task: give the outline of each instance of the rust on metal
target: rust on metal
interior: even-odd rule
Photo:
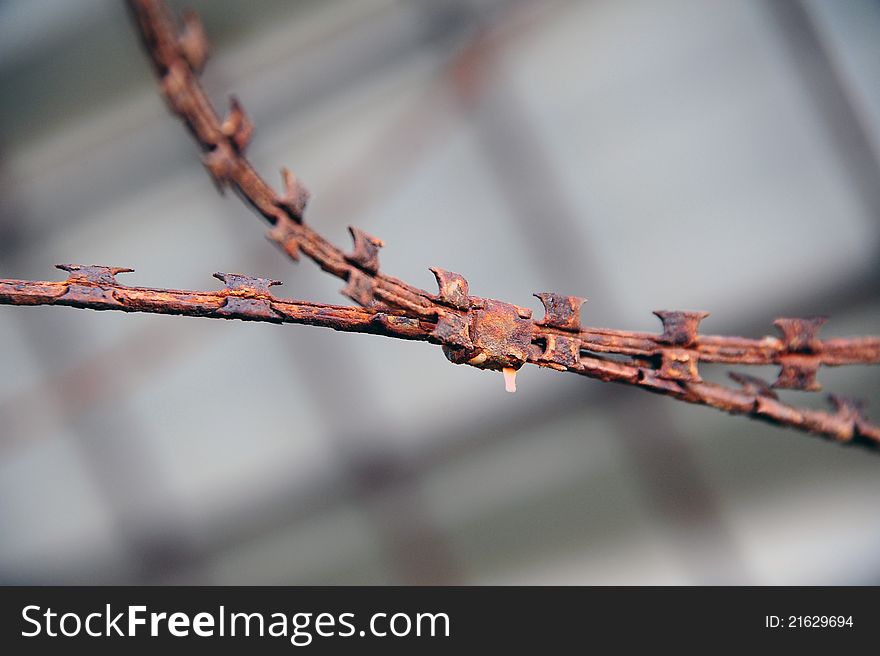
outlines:
[[[291,259],[295,261],[299,261],[300,251],[295,230],[293,230],[290,219],[284,218],[276,223],[266,236],[268,240],[278,245],[285,254]]]
[[[253,135],[254,125],[246,114],[237,97],[234,96],[230,98],[230,109],[221,126],[221,130],[224,136],[228,138],[235,146],[238,151],[243,153],[246,149]]]
[[[371,306],[374,302],[374,280],[357,268],[351,268],[348,273],[347,285],[340,292],[362,306]]]
[[[183,15],[183,28],[178,39],[178,44],[182,54],[193,72],[198,73],[202,71],[209,55],[209,44],[200,18],[197,13],[191,10],[184,10]]]
[[[744,374],[740,372],[729,372],[728,376],[733,380],[741,385],[742,391],[748,394],[756,396],[762,396],[774,399],[778,399],[778,395],[765,380],[748,374]]]
[[[577,296],[566,296],[550,292],[532,294],[544,305],[545,315],[541,321],[541,325],[552,327],[575,332],[580,330],[580,315],[581,307],[588,299]]]
[[[346,260],[369,274],[374,274],[378,272],[379,268],[379,249],[384,245],[383,241],[366,233],[362,230],[353,226],[349,226],[349,231],[353,240],[354,244],[352,253],[346,255]]]
[[[780,357],[781,370],[777,379],[773,384],[774,388],[810,391],[821,391],[821,386],[817,379],[818,370],[821,363],[820,359],[814,355],[786,354]]]
[[[345,254],[302,220],[309,195],[293,174],[283,169],[284,191],[279,195],[253,168],[244,153],[254,128],[236,100],[222,122],[196,78],[207,58],[208,44],[198,19],[188,14],[181,32],[159,0],[128,0],[169,109],[181,118],[204,153],[205,166],[221,191],[231,185],[248,204],[273,227],[267,236],[294,260],[303,254],[346,283],[343,293],[363,307],[346,307],[279,299],[270,290],[278,281],[232,274],[216,274],[225,284],[224,290],[205,292],[126,287],[114,278],[128,268],[62,265],[69,275],[66,281],[0,280],[0,305],[66,305],[90,309],[146,312],[277,323],[304,324],[437,343],[452,362],[504,372],[508,389],[514,388],[514,373],[526,363],[579,374],[602,381],[639,386],[647,391],[843,441],[880,448],[880,428],[868,422],[859,403],[834,397],[831,413],[784,404],[764,381],[742,373],[730,374],[738,388],[702,381],[698,371],[699,362],[733,365],[778,365],[782,371],[772,387],[812,391],[818,389],[817,372],[823,366],[880,363],[880,336],[822,340],[817,336],[825,317],[775,320],[782,336],[756,339],[698,334],[705,312],[657,311],[664,330],[657,334],[581,326],[580,311],[584,298],[545,292],[536,295],[545,308],[542,320],[533,320],[529,309],[498,300],[470,296],[468,281],[461,275],[433,267],[439,290],[436,295],[380,272],[378,252],[382,242],[353,227],[354,251]]]
[[[468,310],[470,307],[470,300],[468,295],[469,289],[469,285],[466,279],[462,275],[436,267],[429,268],[435,276],[439,289],[437,300],[441,303],[460,310]]]
[[[64,305],[88,309],[168,314],[275,323],[289,323],[322,326],[342,331],[378,334],[406,339],[429,341],[435,325],[402,315],[391,308],[365,308],[314,303],[274,297],[270,288],[281,283],[275,280],[228,273],[217,273],[213,276],[224,283],[224,289],[216,291],[193,291],[125,286],[115,280],[115,274],[132,270],[120,267],[59,265],[71,275],[65,281],[48,281],[0,280],[0,305]]]
[[[661,365],[659,371],[659,376],[665,379],[692,382],[702,382],[697,370],[698,352],[683,348],[667,348],[662,351],[661,356]]]
[[[709,316],[709,312],[697,311],[667,311],[654,311],[655,315],[661,320],[663,327],[663,332],[657,340],[663,343],[683,347],[690,346],[696,340],[699,323],[705,318]]]
[[[581,342],[577,337],[563,335],[549,334],[545,336],[545,341],[538,362],[544,366],[563,371],[577,367],[580,361]]]
[[[124,267],[115,267],[95,265],[59,264],[55,268],[68,272],[67,283],[67,289],[63,296],[59,299],[59,303],[72,304],[80,302],[88,302],[101,303],[108,308],[113,308],[120,305],[112,290],[105,287],[116,285],[116,274],[131,272],[135,270]]]
[[[477,309],[472,309],[470,331],[474,348],[467,363],[480,368],[499,370],[506,368],[519,369],[527,361],[529,349],[533,336],[533,322],[523,316],[522,308],[504,302],[491,299],[481,299]]]
[[[213,276],[225,284],[228,293],[224,305],[218,310],[219,314],[246,320],[254,320],[282,322],[281,318],[274,310],[272,306],[272,294],[269,287],[283,284],[273,279],[248,277],[241,274],[217,272]]]
[[[276,205],[286,210],[292,219],[298,223],[302,223],[302,218],[309,200],[310,195],[307,189],[302,185],[294,174],[288,168],[282,167],[281,173],[284,190],[283,195],[273,200]]]
[[[815,351],[820,345],[817,335],[819,330],[828,321],[826,316],[817,316],[808,318],[776,318],[773,323],[782,332],[784,345],[788,352],[797,353],[810,353]]]
[[[580,333],[561,333],[529,318],[529,310],[496,300],[470,297],[471,307],[465,311],[439,305],[433,322],[384,305],[371,308],[337,306],[276,298],[270,290],[278,281],[235,274],[214,274],[226,287],[214,292],[172,290],[123,286],[115,279],[116,274],[131,270],[121,267],[60,265],[70,275],[63,281],[0,280],[0,305],[63,305],[100,310],[115,310],[320,326],[342,331],[359,332],[438,343],[453,361],[481,368],[503,370],[509,391],[515,388],[514,373],[526,362],[581,374],[596,379],[639,386],[656,393],[820,435],[873,448],[880,448],[880,428],[866,420],[862,402],[833,396],[834,412],[798,408],[781,402],[762,380],[738,372],[730,375],[741,386],[738,390],[699,380],[695,370],[695,348],[660,346],[661,365],[652,369],[650,362],[635,356],[629,362],[604,359],[600,356],[584,354],[585,345]],[[877,363],[875,344],[858,337],[856,346],[868,345],[864,362]],[[845,340],[837,340],[834,348],[843,348]],[[820,353],[824,347],[819,342],[812,347]]]
[[[234,178],[234,173],[236,166],[236,161],[232,151],[232,146],[228,143],[221,143],[202,157],[202,162],[215,184],[218,190],[222,193]]]
[[[465,363],[469,361],[474,347],[470,335],[469,323],[466,315],[448,311],[439,311],[435,328],[432,332],[432,336],[443,346],[444,352],[449,360],[456,363]]]

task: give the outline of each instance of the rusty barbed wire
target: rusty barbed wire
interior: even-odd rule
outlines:
[[[656,334],[580,326],[580,314],[585,298],[547,292],[535,294],[544,307],[544,317],[535,321],[529,308],[470,295],[468,281],[458,273],[432,267],[439,289],[436,295],[381,273],[378,254],[383,242],[355,227],[349,228],[354,244],[350,254],[339,249],[302,221],[309,193],[289,170],[282,168],[283,192],[278,194],[257,173],[244,155],[254,129],[239,100],[232,98],[227,116],[221,121],[197,80],[210,50],[197,15],[186,12],[180,32],[164,4],[156,0],[128,0],[169,108],[183,120],[204,152],[203,162],[221,191],[230,186],[273,227],[267,237],[295,261],[302,252],[326,271],[347,282],[341,292],[363,307],[338,306],[275,298],[269,289],[279,281],[232,274],[215,274],[227,287],[222,291],[204,292],[120,286],[114,277],[131,269],[101,266],[58,265],[69,274],[66,281],[42,282],[0,279],[0,305],[65,305],[83,308],[312,325],[439,344],[450,362],[503,372],[511,389],[516,371],[526,363],[634,386],[682,400],[848,442],[880,448],[880,429],[866,420],[862,402],[831,395],[832,413],[800,408],[781,402],[774,389],[818,391],[817,373],[821,366],[880,363],[880,337],[820,340],[817,335],[826,317],[775,319],[781,336],[756,339],[698,334],[698,326],[709,313],[690,311],[656,311],[663,332]],[[774,384],[736,371],[730,374],[738,389],[703,381],[697,368],[700,362],[735,365],[777,365],[782,369]]]
[[[124,286],[117,282],[116,275],[134,271],[130,268],[95,265],[59,264],[57,268],[69,272],[66,281],[40,281],[0,280],[0,304],[21,305],[58,305],[97,310],[113,310],[278,323],[290,323],[326,327],[341,331],[370,333],[405,339],[431,340],[431,326],[388,309],[381,311],[349,306],[340,306],[282,299],[273,296],[269,287],[280,285],[280,281],[231,273],[215,273],[214,277],[225,284],[225,289],[218,291],[192,291]]]
[[[880,340],[872,338],[818,342],[813,331],[819,320],[777,320],[784,329],[784,339],[751,340],[697,335],[694,313],[658,313],[664,324],[664,333],[655,336],[619,331],[581,331],[577,314],[583,299],[540,293],[547,312],[541,321],[531,321],[529,310],[498,301],[467,296],[467,284],[460,275],[437,272],[441,300],[449,305],[468,306],[462,315],[440,310],[432,320],[408,316],[403,311],[385,307],[362,308],[314,303],[276,298],[269,289],[280,281],[219,272],[213,275],[226,284],[223,291],[193,291],[121,286],[115,275],[132,271],[125,267],[57,265],[69,273],[65,281],[0,280],[0,305],[65,305],[81,308],[310,325],[441,344],[450,360],[482,368],[516,370],[527,362],[613,382],[631,384],[682,400],[748,416],[845,441],[854,441],[871,447],[880,447],[880,428],[866,421],[861,402],[832,396],[835,413],[796,408],[781,402],[769,384],[758,378],[735,372],[730,375],[741,386],[739,390],[701,381],[695,369],[704,342],[709,356],[732,357],[728,351],[739,348],[761,364],[774,354],[784,365],[775,387],[792,387],[792,381],[803,389],[815,389],[814,378],[788,375],[790,348],[809,350],[796,356],[824,363],[855,360],[862,349],[874,361],[880,360]],[[595,352],[600,350],[622,356],[636,350],[631,362],[604,359]],[[631,343],[617,350],[611,345],[616,340]],[[650,367],[651,358],[659,357],[660,367]]]

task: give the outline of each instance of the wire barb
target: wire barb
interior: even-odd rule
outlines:
[[[549,292],[532,294],[543,303],[545,315],[540,324],[564,330],[575,331],[580,331],[580,313],[582,305],[586,302],[586,298],[575,296],[566,296]]]
[[[673,345],[686,347],[691,345],[696,340],[699,323],[705,318],[709,316],[709,312],[697,311],[654,311],[655,315],[661,320],[663,327],[663,334],[657,339],[662,342]]]
[[[182,53],[193,72],[197,74],[202,71],[209,55],[209,46],[201,20],[197,13],[191,10],[184,10],[183,15],[183,29],[178,39],[178,43]]]
[[[300,183],[295,175],[288,168],[282,167],[281,173],[284,190],[283,195],[275,199],[275,204],[287,211],[291,218],[298,223],[302,223],[303,217],[310,195],[309,191]]]
[[[254,125],[246,114],[237,97],[233,96],[230,99],[230,108],[221,126],[221,131],[235,146],[238,152],[244,153],[251,139],[254,129]]]
[[[379,269],[379,249],[384,246],[383,241],[366,233],[360,229],[349,225],[349,231],[352,237],[354,244],[353,252],[345,256],[347,261],[357,266],[364,271],[370,274],[376,274]]]

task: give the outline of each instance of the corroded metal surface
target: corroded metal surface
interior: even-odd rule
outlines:
[[[341,331],[370,333],[414,340],[428,341],[434,325],[404,316],[389,308],[374,311],[364,308],[313,303],[279,298],[273,295],[270,288],[281,283],[272,279],[254,278],[234,273],[217,273],[213,276],[225,284],[225,288],[217,291],[191,291],[124,286],[114,278],[117,273],[133,271],[117,267],[58,265],[69,273],[65,281],[36,282],[15,280],[0,280],[0,304],[15,305],[63,305],[96,310],[114,310],[278,323],[291,323],[326,327]]]
[[[547,292],[535,294],[544,306],[544,317],[534,321],[528,309],[498,300],[470,296],[468,281],[460,274],[432,267],[439,289],[435,295],[380,272],[378,253],[383,241],[354,227],[350,228],[354,246],[347,254],[303,222],[309,193],[289,170],[282,169],[283,192],[278,193],[258,175],[244,155],[254,128],[237,98],[222,121],[197,81],[209,51],[203,28],[194,14],[187,14],[179,31],[163,4],[155,0],[128,1],[170,109],[183,120],[203,151],[203,162],[221,192],[230,186],[273,227],[267,236],[295,261],[301,253],[347,283],[341,292],[363,307],[355,308],[279,299],[270,292],[276,281],[231,274],[214,274],[227,285],[223,291],[199,292],[127,287],[116,282],[115,275],[131,270],[117,267],[62,265],[69,279],[59,282],[0,281],[0,304],[27,305],[55,304],[94,309],[149,312],[280,323],[298,323],[437,343],[451,362],[505,372],[510,390],[514,372],[526,363],[576,373],[599,380],[632,385],[679,399],[845,441],[880,448],[880,428],[867,422],[860,402],[832,397],[832,412],[801,409],[781,402],[772,388],[812,391],[819,389],[817,374],[821,366],[880,363],[880,337],[820,340],[818,334],[825,317],[776,319],[780,337],[751,338],[699,335],[698,328],[707,312],[666,310],[656,312],[663,329],[656,334],[580,326],[583,298]],[[700,362],[734,365],[778,365],[781,372],[772,386],[757,377],[733,372],[734,388],[703,381],[699,373]]]
[[[671,340],[668,329],[656,335],[578,327],[573,308],[579,308],[582,301],[579,297],[557,297],[544,303],[550,308],[540,320],[533,320],[529,309],[495,300],[463,295],[469,286],[463,276],[446,272],[438,273],[439,291],[432,313],[416,313],[384,305],[365,308],[329,305],[278,298],[271,291],[280,281],[228,273],[214,274],[226,287],[217,291],[185,291],[123,286],[115,276],[132,269],[102,266],[58,265],[69,274],[65,281],[0,280],[0,305],[66,305],[88,309],[155,313],[276,323],[302,324],[440,344],[450,361],[485,369],[504,370],[511,385],[511,373],[526,363],[576,373],[604,381],[634,385],[661,394],[844,441],[880,448],[880,427],[868,423],[861,401],[831,396],[833,412],[797,408],[781,402],[768,382],[736,371],[730,374],[739,389],[702,381],[696,369],[699,360],[724,361],[731,356],[722,349],[734,349],[742,355],[741,364],[779,364],[784,372],[794,367],[792,358],[810,358],[810,364],[880,363],[880,338],[809,340],[809,353],[792,352],[789,335],[752,340],[738,337],[700,336]],[[794,377],[790,383],[810,392],[815,386],[811,379]],[[631,356],[622,360],[601,355]],[[670,341],[689,344],[685,346],[671,345]]]

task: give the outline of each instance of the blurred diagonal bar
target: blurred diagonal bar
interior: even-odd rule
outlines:
[[[797,71],[805,90],[811,98],[813,107],[820,116],[830,137],[848,181],[862,205],[865,215],[874,223],[880,214],[880,153],[872,146],[871,131],[865,119],[865,112],[858,95],[849,83],[833,44],[816,19],[816,8],[804,0],[788,1],[775,0],[760,5],[778,26],[782,44],[787,48],[792,67]],[[880,250],[880,233],[875,233],[877,240],[876,245]]]

